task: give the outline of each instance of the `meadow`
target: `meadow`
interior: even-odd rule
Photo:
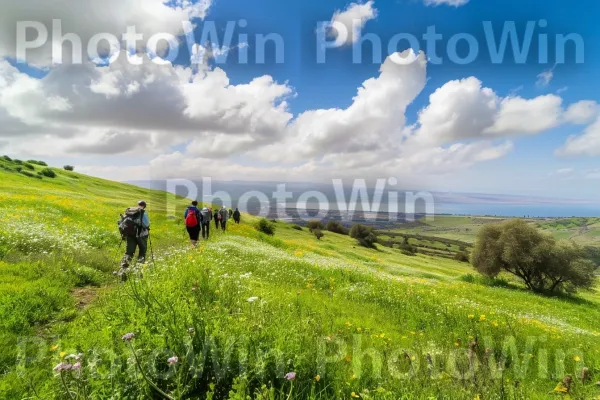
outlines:
[[[337,399],[545,399],[549,398],[600,399],[600,296],[596,291],[551,298],[532,294],[506,276],[493,280],[480,278],[468,264],[433,255],[404,255],[400,250],[381,246],[376,249],[361,248],[350,237],[327,232],[319,241],[307,230],[277,221],[274,237],[259,233],[253,226],[259,218],[243,215],[241,225],[229,224],[227,232],[216,232],[197,248],[190,248],[180,216],[190,200],[58,169],[54,178],[26,176],[14,170],[14,163],[0,160],[0,249],[0,399],[78,399]],[[142,199],[148,201],[154,259],[136,268],[133,276],[124,283],[114,276],[122,250],[116,224],[120,212]],[[34,165],[34,175],[44,167]]]

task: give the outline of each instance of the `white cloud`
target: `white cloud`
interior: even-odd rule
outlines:
[[[505,136],[523,134],[536,134],[556,127],[560,124],[560,120],[562,113],[562,99],[555,95],[546,95],[537,97],[533,99],[524,99],[520,97],[509,97],[502,99],[495,124],[487,130],[487,133],[499,136]]]
[[[424,0],[425,4],[425,5],[432,6],[436,6],[445,4],[446,5],[457,7],[463,6],[469,2],[469,0]]]
[[[114,35],[119,39],[127,32],[127,26],[135,26],[137,33],[143,34],[143,40],[138,43],[139,48],[144,47],[151,36],[158,33],[180,34],[183,30],[182,21],[187,21],[193,18],[204,18],[211,5],[212,0],[175,0],[173,7],[168,6],[164,0],[106,0],[101,2],[94,0],[65,0],[58,2],[43,0],[0,0],[0,57],[17,57],[17,22],[22,21],[32,21],[42,23],[48,31],[48,41],[38,49],[28,50],[26,60],[30,65],[45,66],[52,65],[53,41],[62,49],[65,63],[71,63],[71,44],[67,41],[60,45],[61,38],[53,34],[53,19],[61,20],[62,36],[73,32],[81,39],[83,55],[87,56],[87,46],[91,38],[96,34],[107,33]],[[28,37],[31,41],[35,36]]]
[[[345,29],[344,36],[347,38],[344,44],[350,45],[358,41],[361,35],[362,30],[367,22],[377,17],[378,13],[377,9],[373,8],[375,1],[371,0],[365,3],[351,3],[344,11],[338,10],[335,12],[331,20],[332,25],[333,23],[341,24]],[[334,29],[333,36],[337,38],[340,33]]]
[[[584,125],[589,123],[593,121],[600,113],[600,106],[595,101],[585,100],[573,104],[569,106],[564,116],[565,120],[571,123]]]
[[[569,137],[564,145],[555,152],[559,156],[575,156],[579,155],[594,156],[600,156],[600,117],[595,122],[588,126],[581,135],[573,135]]]
[[[540,96],[533,99],[525,99],[518,96],[500,97],[491,89],[483,86],[481,81],[474,77],[448,82],[431,95],[429,105],[420,111],[417,123],[405,132],[407,145],[431,146],[442,145],[468,139],[490,139],[529,134],[537,134],[560,125],[563,112],[561,98],[553,95]]]
[[[245,136],[251,141],[244,146],[247,150],[268,140],[276,142],[293,116],[287,110],[286,96],[293,94],[293,89],[286,84],[279,84],[268,76],[259,77],[246,84],[231,85],[224,70],[205,68],[194,74],[190,68],[156,65],[148,61],[138,66],[130,64],[123,53],[119,59],[108,67],[97,67],[90,64],[55,67],[44,79],[35,79],[20,72],[5,61],[0,62],[0,137],[10,138],[13,152],[32,151],[64,154],[74,152],[107,154],[111,148],[120,152],[124,147],[139,148],[132,137],[149,138],[154,150],[168,150],[169,146],[218,135]],[[54,131],[60,131],[63,137],[77,137],[73,143],[48,137]],[[47,141],[46,145],[30,149],[29,139],[36,135],[41,142]]]

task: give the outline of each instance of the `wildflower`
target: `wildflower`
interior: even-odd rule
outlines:
[[[345,324],[348,328],[349,327],[353,325],[349,322],[345,322],[347,323]]]
[[[122,340],[125,341],[131,341],[135,336],[135,334],[133,333],[128,333],[124,335],[123,334]]]
[[[78,362],[72,365],[72,369],[75,370],[80,370],[81,368],[81,364],[78,360]]]
[[[194,334],[195,330],[194,328],[189,328],[188,331],[189,332],[187,333]]]
[[[315,379],[315,381],[319,382],[321,378],[320,375],[316,375],[314,379]]]
[[[356,375],[353,374],[350,378],[350,380],[355,380],[356,379]]]
[[[58,372],[70,370],[72,368],[71,364],[70,364],[62,362],[61,363],[55,366],[53,370]]]
[[[469,319],[473,319],[474,317],[474,315],[473,314],[469,314],[468,317]]]
[[[480,321],[484,321],[486,320],[486,316],[484,315],[480,315],[479,321],[480,319]]]
[[[167,361],[170,366],[177,363],[178,361],[178,357],[176,356],[172,356],[174,357],[170,357]]]
[[[60,345],[54,345],[50,347],[51,351],[55,351],[59,346]]]
[[[216,290],[215,293],[216,294],[220,294],[220,290]]]
[[[62,351],[64,352],[60,352],[59,355],[61,358],[64,358],[66,354],[66,352]]]
[[[498,322],[494,321],[493,320],[492,324],[494,327],[498,327],[499,326]]]
[[[361,397],[354,392],[352,392],[351,395],[353,398],[358,398]]]
[[[356,328],[357,332],[361,332],[362,329],[359,327]]]
[[[254,301],[258,300],[258,297],[251,297],[246,300],[250,303],[256,302]]]
[[[286,374],[284,378],[289,381],[291,381],[295,380],[296,376],[296,373],[294,372],[290,372]]]
[[[581,360],[582,359],[578,356],[576,356],[572,359],[576,362],[580,362]]]

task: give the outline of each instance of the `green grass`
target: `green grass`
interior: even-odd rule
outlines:
[[[375,251],[360,247],[350,237],[327,232],[320,242],[309,232],[278,221],[274,238],[257,232],[253,226],[258,219],[244,214],[241,225],[230,224],[228,232],[217,234],[196,249],[189,248],[180,216],[187,201],[162,193],[110,182],[56,169],[57,178],[32,178],[2,169],[0,175],[0,335],[4,350],[0,358],[0,399],[54,398],[126,399],[161,398],[159,391],[173,398],[270,398],[456,399],[493,398],[546,399],[566,374],[574,376],[571,398],[591,399],[600,394],[594,380],[584,383],[577,379],[585,365],[596,379],[600,371],[600,297],[596,291],[569,298],[547,298],[531,294],[506,276],[496,282],[478,278],[469,265],[431,255],[404,256],[399,250],[380,246]],[[120,255],[116,223],[119,212],[141,199],[148,201],[155,260],[141,268],[124,284],[112,275]],[[80,354],[81,370],[55,373],[51,370],[71,354]],[[452,234],[454,220],[446,218],[433,228]],[[468,217],[455,221],[463,229],[473,223]],[[136,335],[130,342],[121,339],[126,332]],[[283,378],[289,372],[297,373],[294,382]],[[170,367],[166,360],[175,355],[179,361]],[[496,368],[505,355],[504,371]],[[419,246],[426,241],[412,239]]]

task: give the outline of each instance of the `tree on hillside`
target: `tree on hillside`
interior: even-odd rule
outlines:
[[[324,236],[323,232],[319,229],[315,229],[312,231],[315,237],[319,240]]]
[[[318,229],[322,230],[325,228],[320,220],[311,220],[307,222],[307,227],[312,234],[313,230]]]
[[[594,274],[595,264],[588,259],[585,250],[573,243],[557,243],[555,239],[542,233],[522,220],[515,219],[503,222],[499,224],[488,224],[483,227],[478,234],[475,246],[472,253],[471,262],[478,272],[491,277],[495,277],[502,271],[509,272],[522,280],[529,289],[537,293],[574,292],[579,288],[591,288],[594,283]]]
[[[346,228],[340,223],[336,221],[329,221],[326,226],[326,229],[331,232],[343,235],[348,235],[349,231],[347,228]]]
[[[353,238],[357,240],[360,245],[366,247],[371,248],[375,248],[375,244],[377,241],[377,237],[374,232],[373,228],[369,227],[359,224],[354,224],[350,230],[349,235]]]

